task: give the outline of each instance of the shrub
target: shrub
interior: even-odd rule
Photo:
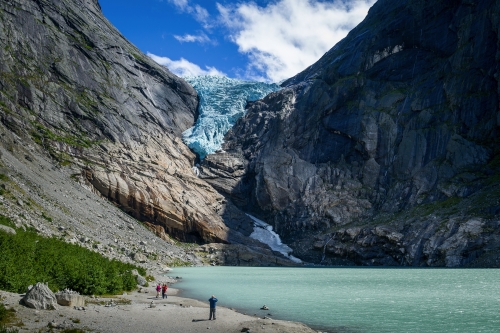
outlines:
[[[16,329],[10,329],[5,326],[5,324],[10,322],[15,318],[13,310],[10,310],[6,309],[4,304],[0,302],[0,333],[16,333],[19,331]]]
[[[3,303],[0,303],[0,323],[7,319],[8,317],[8,311]]]
[[[126,264],[115,260],[111,260],[80,246],[66,243],[56,238],[46,238],[38,235],[31,230],[16,229],[16,235],[0,232],[0,289],[19,293],[24,292],[27,286],[39,282],[47,282],[52,290],[61,290],[67,287],[86,295],[116,294],[126,290],[132,290],[136,285],[136,280],[130,271],[136,268],[139,272],[145,270],[130,264]],[[0,215],[0,223],[11,225],[9,219]]]

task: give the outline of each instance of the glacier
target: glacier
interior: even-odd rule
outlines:
[[[220,76],[197,76],[183,78],[191,84],[198,93],[200,98],[199,110],[199,116],[194,126],[183,133],[183,140],[185,144],[198,154],[202,161],[207,155],[215,152],[221,148],[224,136],[240,117],[244,115],[247,102],[261,99],[270,93],[280,89],[280,85],[261,82],[239,80]]]
[[[280,237],[277,233],[273,231],[273,227],[263,221],[258,219],[250,214],[245,214],[249,217],[254,221],[254,231],[250,235],[250,237],[268,245],[273,251],[276,251],[281,253],[291,260],[297,263],[302,263],[302,261],[295,257],[290,254],[293,250],[288,246],[281,241]]]

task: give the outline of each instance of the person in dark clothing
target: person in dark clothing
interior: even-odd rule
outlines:
[[[210,311],[209,320],[212,320],[212,316],[214,321],[215,319],[216,321],[216,304],[218,300],[213,294],[212,297],[208,300],[210,304]]]

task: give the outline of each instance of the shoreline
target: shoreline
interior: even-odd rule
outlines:
[[[208,321],[209,309],[208,302],[204,302],[191,298],[182,297],[179,288],[169,287],[166,299],[156,298],[155,286],[157,282],[167,282],[170,286],[174,284],[170,277],[155,273],[155,282],[151,282],[149,287],[143,288],[144,293],[137,290],[121,295],[92,298],[86,297],[88,301],[84,311],[65,306],[58,306],[56,310],[35,310],[18,304],[22,298],[21,294],[0,291],[6,308],[14,308],[16,319],[11,325],[17,323],[21,326],[14,325],[20,332],[45,332],[50,330],[50,323],[61,329],[78,329],[82,332],[120,333],[125,332],[135,333],[140,332],[177,332],[196,333],[201,331],[220,332],[244,332],[247,328],[251,332],[263,332],[276,333],[280,332],[299,333],[315,333],[319,332],[299,322],[271,319],[265,319],[241,313],[234,309],[217,306],[217,320]],[[111,306],[105,306],[112,300],[116,303]]]
[[[314,332],[319,333],[335,333],[339,331],[336,328],[332,327],[317,325],[311,325],[298,321],[292,321],[285,319],[277,319],[276,317],[275,321],[281,321],[300,324],[310,329]],[[239,314],[255,319],[263,319],[255,314],[253,315],[247,313],[253,312],[247,309],[231,307],[224,307]],[[185,297],[181,294],[183,294],[183,289],[179,288],[169,287],[169,291],[174,288],[176,294],[181,298],[183,298],[197,301],[201,303],[208,303],[194,297]],[[164,277],[173,278],[172,276],[162,275]],[[175,284],[182,282],[182,279],[174,283]],[[256,309],[257,312],[262,309]],[[169,272],[164,273],[169,275]],[[208,294],[207,299],[210,298]]]

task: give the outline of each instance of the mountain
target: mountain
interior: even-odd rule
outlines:
[[[370,10],[367,18],[313,65],[282,84],[282,89],[247,105],[247,112],[225,136],[222,151],[207,156],[200,167],[201,177],[231,200],[235,205],[272,225],[274,229],[294,251],[294,255],[309,262],[338,265],[372,265],[474,267],[500,267],[500,113],[499,109],[500,29],[500,3],[496,1],[449,0],[434,2],[415,0],[379,0]]]
[[[19,226],[33,227],[48,235],[67,236],[63,230],[75,230],[66,240],[89,245],[88,237],[95,237],[96,248],[104,246],[119,246],[115,242],[126,242],[124,254],[133,255],[131,248],[146,247],[138,236],[143,233],[127,228],[133,220],[112,209],[110,202],[140,221],[162,239],[147,241],[163,244],[173,243],[172,238],[187,242],[244,244],[227,256],[232,264],[252,261],[235,259],[239,253],[254,254],[256,259],[250,264],[289,262],[284,256],[273,252],[268,246],[248,237],[253,232],[253,221],[207,183],[197,177],[193,167],[197,156],[182,142],[182,133],[193,126],[198,116],[199,96],[192,86],[146,56],[127,40],[104,18],[97,0],[10,0],[0,2],[0,151],[3,157],[1,166],[6,182],[3,186],[10,192],[4,198],[8,204],[0,208],[0,214],[15,218]],[[126,232],[123,240],[115,240],[114,233],[124,228]],[[192,257],[179,254],[176,258],[198,262]],[[19,200],[33,204],[27,205],[15,204]],[[96,195],[107,201],[97,200]]]

